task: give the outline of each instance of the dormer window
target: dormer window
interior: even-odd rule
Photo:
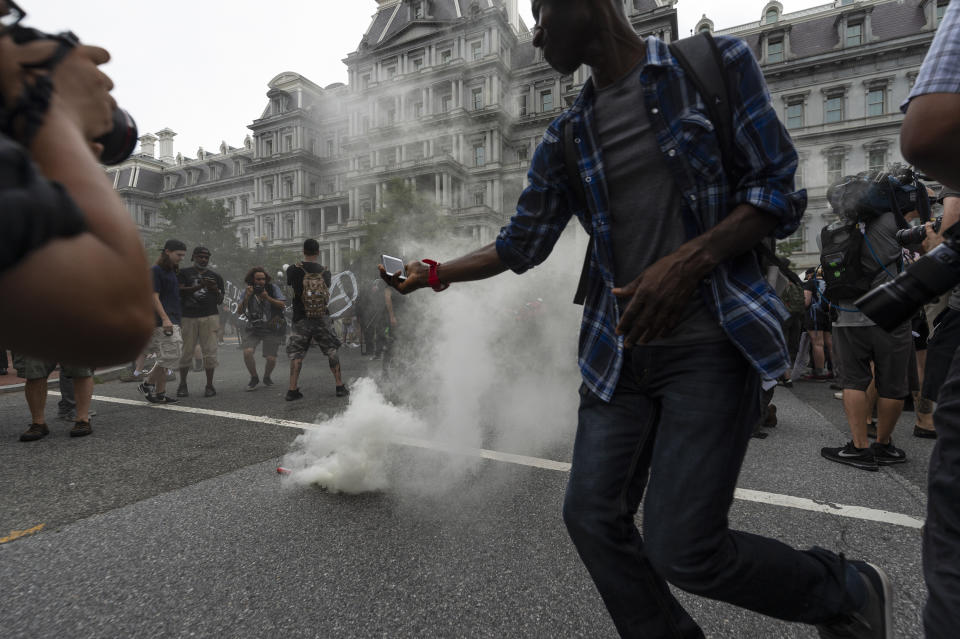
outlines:
[[[864,41],[863,26],[864,26],[862,21],[855,22],[848,22],[845,31],[845,46],[849,47],[861,45]]]
[[[779,18],[779,13],[775,8],[771,8],[766,12],[765,21],[766,24],[772,24],[778,22]]]
[[[411,11],[412,15],[412,19],[416,20],[420,20],[424,19],[425,15],[424,2],[422,0],[418,1],[413,1]]]
[[[769,39],[767,45],[767,63],[773,63],[782,62],[784,59],[784,40],[782,35]]]

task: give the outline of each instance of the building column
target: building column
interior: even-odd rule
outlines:
[[[343,224],[343,219],[342,208],[339,204],[337,207],[337,222],[338,226]],[[349,212],[348,210],[348,214],[349,216]]]
[[[326,228],[326,215],[325,208],[321,207],[320,212],[320,226],[318,235],[322,236],[325,232]]]
[[[435,203],[440,206],[441,203],[441,177],[439,173],[434,174],[435,178]]]

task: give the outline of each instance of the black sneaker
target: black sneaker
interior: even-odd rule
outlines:
[[[263,385],[269,387],[274,385],[271,378],[269,376],[265,376],[262,380]]]
[[[904,451],[895,447],[892,440],[887,444],[882,444],[878,442],[871,443],[871,448],[878,464],[883,465],[902,463],[906,462],[906,455]]]
[[[155,389],[154,384],[147,382],[143,382],[138,385],[138,390],[142,393],[147,396],[152,395]]]
[[[79,421],[75,422],[74,426],[70,429],[69,434],[70,437],[80,437],[92,434],[92,429],[90,421]]]
[[[251,377],[247,386],[246,391],[251,391],[255,390],[260,381],[258,376],[252,376]]]
[[[937,437],[937,432],[933,429],[929,429],[923,428],[915,424],[913,431],[913,436],[919,438],[936,439]]]
[[[216,396],[217,392],[213,386],[206,386],[205,389],[204,393],[204,397],[211,397]]]
[[[20,441],[23,442],[35,441],[41,439],[49,434],[49,430],[47,424],[38,424],[32,423],[25,432],[20,435]]]
[[[340,397],[349,396],[349,391],[345,385],[336,386],[336,396]]]
[[[285,396],[286,401],[293,401],[298,400],[303,398],[303,394],[298,389],[293,390],[288,390]]]
[[[176,393],[176,397],[189,397],[188,387],[184,384],[178,386]]]
[[[849,614],[828,624],[817,625],[819,636],[823,639],[890,639],[894,638],[892,609],[893,601],[893,593],[891,584],[883,570],[869,563],[858,561],[849,562],[859,573],[864,582],[867,593],[867,602],[861,610]]]
[[[156,402],[154,403],[167,404],[171,404],[178,403],[177,399],[165,395],[164,393],[154,395]]]
[[[851,440],[843,447],[838,448],[826,447],[821,449],[821,455],[825,458],[829,460],[853,466],[862,470],[877,471],[879,467],[872,448],[856,448]]]

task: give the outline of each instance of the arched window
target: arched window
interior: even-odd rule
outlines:
[[[778,22],[779,14],[776,8],[771,8],[766,12],[766,16],[765,20],[766,24],[770,24]]]

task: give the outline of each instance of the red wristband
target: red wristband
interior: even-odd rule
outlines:
[[[436,292],[440,292],[448,288],[449,284],[441,283],[438,274],[438,266],[441,264],[431,259],[422,259],[421,261],[429,266],[428,285]]]

